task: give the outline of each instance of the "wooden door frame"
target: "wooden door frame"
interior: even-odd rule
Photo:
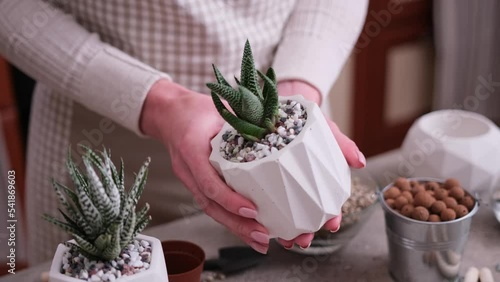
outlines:
[[[353,128],[353,139],[364,153],[369,156],[381,153],[385,151],[399,147],[407,131],[417,117],[430,110],[430,108],[416,116],[395,125],[389,124],[384,120],[386,91],[387,60],[390,49],[399,45],[417,41],[430,35],[432,27],[432,0],[421,0],[419,1],[401,2],[401,11],[396,14],[391,14],[391,19],[385,27],[381,27],[379,34],[372,37],[367,45],[362,48],[362,44],[366,44],[361,36],[356,49],[354,79],[354,100],[352,112]],[[369,28],[374,26],[374,22],[380,22],[380,17],[376,14],[387,10],[392,0],[371,0],[369,6],[369,11],[363,32],[374,34]]]

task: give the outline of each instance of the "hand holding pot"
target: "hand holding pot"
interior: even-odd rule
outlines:
[[[364,156],[360,151],[355,143],[344,134],[342,133],[337,125],[327,117],[325,115],[325,118],[349,165],[355,168],[362,168],[367,164]],[[321,95],[317,89],[308,83],[298,80],[287,80],[278,83],[278,91],[281,96],[290,96],[300,94],[305,98],[318,104],[321,104]],[[280,244],[287,248],[292,248],[294,243],[300,246],[308,246],[314,237],[314,233],[307,233],[299,236],[292,241],[289,241],[281,239],[278,240]],[[323,228],[328,230],[335,231],[340,228],[341,219],[341,215],[326,222]]]
[[[175,83],[165,80],[160,80],[153,85],[147,96],[143,107],[141,119],[141,128],[145,134],[162,141],[170,153],[174,173],[185,185],[193,195],[196,202],[205,213],[228,228],[232,232],[260,253],[267,253],[269,240],[267,229],[255,220],[257,214],[255,205],[226,185],[209,162],[209,157],[211,150],[210,141],[220,130],[224,122],[216,110],[209,96],[191,91]]]

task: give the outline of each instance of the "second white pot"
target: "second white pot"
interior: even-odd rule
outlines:
[[[118,280],[122,282],[130,282],[151,281],[168,282],[168,277],[166,265],[161,243],[157,238],[140,234],[139,233],[135,239],[148,241],[152,245],[151,261],[149,269],[133,275],[120,277]],[[60,272],[62,265],[63,256],[69,248],[63,244],[59,244],[59,245],[53,258],[49,273],[49,282],[81,282],[83,280],[66,276]],[[71,242],[75,242],[73,239]]]
[[[280,101],[292,100],[300,102],[307,110],[307,119],[304,127],[299,135],[283,149],[259,160],[245,163],[239,163],[228,161],[221,156],[220,147],[222,136],[231,127],[227,122],[211,143],[213,149],[209,160],[230,187],[255,203],[258,214],[257,220],[267,228],[272,238],[278,237],[288,240],[292,239],[301,234],[316,232],[323,226],[325,222],[341,213],[341,207],[350,195],[351,181],[349,167],[320,109],[316,104],[305,99],[301,96],[280,97]]]

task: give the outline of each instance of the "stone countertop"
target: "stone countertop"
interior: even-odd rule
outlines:
[[[259,281],[343,281],[352,282],[370,281],[374,282],[391,281],[388,271],[388,252],[382,207],[378,206],[357,235],[343,248],[336,253],[327,255],[307,256],[286,250],[276,243],[272,242],[269,252],[262,263],[256,267],[239,274],[228,277],[224,280],[228,282]],[[223,227],[204,214],[184,218],[168,224],[153,227],[146,230],[144,234],[155,236],[161,240],[174,239],[188,240],[198,244],[204,249],[208,258],[216,257],[218,249],[225,246],[242,245],[239,240]],[[496,220],[490,208],[486,203],[482,203],[478,212],[473,218],[469,239],[466,246],[460,271],[462,276],[470,266],[483,267],[489,267],[496,281],[500,281],[500,272],[495,270],[500,261],[500,225]],[[397,161],[398,152],[390,152],[378,157],[370,159],[367,166],[382,186],[389,181],[383,171],[393,171]],[[29,282],[39,281],[40,274],[44,271],[48,271],[50,263],[48,262],[20,272],[0,278],[0,282],[22,281]]]

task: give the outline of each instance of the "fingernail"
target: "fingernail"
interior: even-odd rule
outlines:
[[[330,230],[331,233],[335,233],[340,229],[340,225],[339,224],[335,230]]]
[[[248,218],[255,219],[257,216],[257,211],[249,208],[243,207],[238,210],[238,211],[241,216]]]
[[[288,250],[292,249],[293,247],[293,243],[289,244],[291,245],[283,245],[284,248]]]
[[[254,231],[250,233],[250,237],[257,242],[263,244],[269,244],[270,236],[262,232],[258,231]]]
[[[304,250],[310,247],[311,243],[310,241],[309,244],[307,246],[303,247],[304,246],[298,246],[303,250]]]
[[[267,251],[268,247],[262,245],[256,242],[251,242],[250,245],[254,250],[258,252],[263,254],[267,254]]]
[[[364,167],[366,166],[366,159],[362,152],[358,150],[357,153],[359,162],[363,164],[363,168]]]

